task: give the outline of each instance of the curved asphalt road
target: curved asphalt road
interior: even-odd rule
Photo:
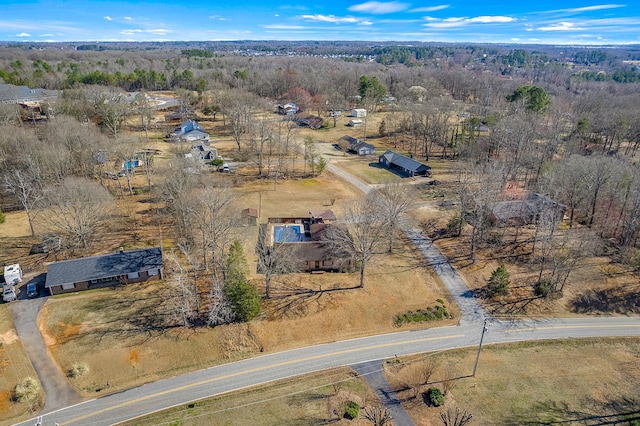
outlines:
[[[247,387],[261,384],[288,377],[345,365],[351,365],[397,356],[478,345],[483,324],[468,324],[440,328],[389,334],[337,342],[266,355],[215,367],[156,382],[113,395],[89,401],[51,413],[42,416],[42,425],[109,425],[169,407]],[[584,318],[531,321],[497,322],[489,325],[489,330],[485,335],[485,344],[532,340],[593,337],[630,336],[640,337],[640,318]],[[36,422],[31,420],[21,424],[32,425]],[[473,366],[469,365],[468,371],[471,375]],[[482,369],[482,358],[478,367]]]

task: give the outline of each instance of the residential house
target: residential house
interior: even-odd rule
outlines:
[[[284,115],[287,116],[292,116],[302,111],[297,107],[295,103],[287,103],[283,105],[278,105],[278,114]]]
[[[57,91],[48,90],[39,88],[33,89],[26,86],[16,86],[12,84],[0,84],[0,103],[5,104],[35,105],[32,103],[38,103],[43,101],[54,100],[57,98]]]
[[[360,118],[366,117],[367,115],[367,110],[362,108],[355,108],[357,109],[352,109],[351,113],[351,117]]]
[[[529,193],[523,198],[498,202],[490,206],[489,211],[489,218],[494,225],[507,226],[532,224],[542,220],[547,220],[555,222],[562,220],[568,207],[544,195],[536,193]]]
[[[197,141],[209,141],[209,134],[205,132],[203,128],[194,120],[188,119],[179,125],[170,136],[173,139],[190,142]]]
[[[362,139],[356,138],[346,135],[339,139],[343,140],[349,143],[349,147],[346,152],[354,153],[361,156],[375,154],[375,147],[372,145],[367,143]]]
[[[334,226],[341,226],[333,223],[337,218],[331,209],[324,211],[310,212],[310,217],[269,218],[267,225],[261,225],[268,229],[260,234],[269,238],[269,245],[282,244],[291,244],[296,246],[296,252],[303,270],[307,272],[318,272],[352,270],[355,266],[355,260],[344,253],[339,253],[334,250],[327,238],[327,231]]]
[[[324,122],[321,117],[307,114],[299,114],[294,115],[294,119],[298,125],[307,126],[312,129],[317,129],[321,128]]]
[[[189,153],[185,154],[185,158],[192,159],[200,163],[208,163],[214,160],[218,156],[218,152],[216,148],[211,146],[207,141],[192,141],[192,147]]]
[[[419,176],[430,176],[431,174],[430,167],[409,157],[391,151],[387,151],[379,156],[379,164],[380,164],[392,170],[397,170],[405,174],[410,177]]]
[[[120,250],[119,252],[103,255],[53,262],[48,267],[45,286],[52,295],[57,294],[85,290],[99,287],[140,282],[152,279],[162,279],[162,272],[163,264],[161,247],[127,251]]]

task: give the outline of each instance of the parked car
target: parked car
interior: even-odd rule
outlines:
[[[36,298],[39,294],[39,288],[38,284],[34,282],[31,282],[27,284],[27,297],[32,298]]]
[[[15,291],[13,287],[9,285],[8,287],[6,284],[3,288],[3,301],[8,302],[18,299],[17,298]]]
[[[230,172],[230,168],[228,164],[226,163],[224,163],[219,169],[220,173],[221,172],[229,173]]]

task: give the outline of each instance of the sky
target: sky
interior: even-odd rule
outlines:
[[[59,42],[80,41],[178,41],[259,40],[321,40],[398,41],[599,45],[640,43],[640,0],[628,0],[624,3],[603,3],[586,0],[488,1],[469,0],[433,1],[353,1],[219,0],[199,1],[171,0],[123,1],[61,0],[2,0],[0,7],[0,41]]]

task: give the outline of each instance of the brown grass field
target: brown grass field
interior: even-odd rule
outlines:
[[[393,317],[399,313],[432,305],[438,297],[448,301],[448,295],[437,278],[407,242],[399,239],[393,256],[382,256],[368,268],[365,286],[361,289],[348,289],[357,285],[357,274],[345,273],[316,275],[296,274],[275,278],[273,298],[265,302],[260,316],[248,324],[196,329],[166,328],[162,312],[166,312],[166,286],[157,282],[51,297],[43,308],[38,321],[47,343],[64,371],[79,361],[88,365],[89,373],[69,381],[79,392],[88,397],[110,393],[177,374],[258,354],[336,340],[394,331]],[[535,268],[527,262],[509,257],[491,248],[479,250],[477,262],[471,265],[466,257],[468,243],[464,235],[460,238],[440,239],[436,243],[449,257],[472,289],[482,288],[493,270],[503,261],[511,273],[513,290],[509,298],[486,302],[488,310],[499,315],[517,315],[638,314],[640,303],[632,296],[640,291],[637,276],[610,264],[608,259],[591,259],[573,274],[562,298],[551,301],[531,297],[531,277]],[[227,176],[214,172],[208,178],[228,180],[236,189],[238,211],[248,207],[260,209],[259,223],[273,216],[307,215],[309,210],[333,209],[339,217],[344,205],[360,194],[352,187],[326,172],[317,177],[300,180],[281,179],[274,190],[273,181],[255,179],[248,168]],[[94,254],[109,252],[121,247],[128,249],[162,244],[166,251],[173,245],[169,227],[155,215],[157,206],[149,194],[135,195],[120,194],[118,198],[118,211],[108,228],[100,231]],[[455,178],[451,162],[433,158],[429,163],[439,184],[430,186],[420,179],[412,180],[421,190],[412,215],[429,232],[442,227],[455,212],[455,208],[438,206],[442,200],[455,198]],[[64,258],[63,254],[28,256],[29,246],[39,239],[30,237],[24,214],[9,212],[5,224],[0,225],[0,259],[7,263],[20,262],[27,273],[45,272],[47,262]],[[398,177],[385,170],[370,166],[378,158],[366,159],[343,155],[330,146],[346,133],[358,137],[361,130],[344,127],[344,117],[338,127],[315,132],[305,129],[299,130],[299,139],[311,134],[318,142],[322,155],[366,182],[381,183]],[[576,312],[570,301],[589,289],[603,292],[603,298],[609,296],[619,304],[611,311]],[[203,121],[204,128],[213,133],[214,143],[223,155],[232,154],[234,143],[218,122]],[[255,226],[237,229],[237,238],[242,242],[251,267],[255,265],[253,249],[258,234]],[[156,159],[158,167],[172,159],[172,145],[162,140],[163,132],[157,132],[145,146],[161,150]],[[459,312],[447,303],[454,316],[452,321],[412,326],[427,327],[456,323]],[[389,145],[384,139],[368,138],[382,153]],[[262,277],[254,274],[251,279],[263,293]],[[375,135],[380,116],[375,115],[370,133]],[[144,187],[144,178],[139,175],[133,185]]]

